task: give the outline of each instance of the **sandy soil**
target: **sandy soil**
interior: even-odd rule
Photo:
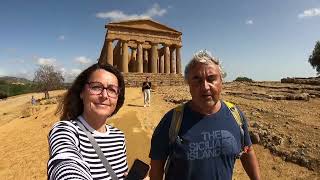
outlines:
[[[48,157],[48,149],[47,136],[51,126],[59,119],[54,114],[57,105],[55,101],[43,102],[42,105],[31,106],[30,101],[31,95],[38,99],[43,97],[43,94],[25,94],[10,98],[4,101],[0,101],[0,175],[1,179],[46,179],[46,168]],[[126,99],[124,107],[120,110],[118,114],[111,118],[108,122],[119,128],[125,133],[127,141],[127,146],[128,162],[130,167],[136,157],[148,163],[149,161],[148,154],[150,146],[150,139],[154,128],[164,113],[177,105],[165,101],[161,95],[157,93],[152,93],[152,98],[151,107],[143,108],[142,94],[140,88],[127,88]],[[259,145],[254,145],[261,168],[261,171],[263,179],[320,179],[319,174],[306,168],[282,160],[282,159],[271,154],[269,150]],[[248,179],[239,162],[237,162],[233,179]],[[61,95],[63,91],[51,92],[51,96],[56,96]]]

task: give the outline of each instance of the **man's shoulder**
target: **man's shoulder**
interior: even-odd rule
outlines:
[[[172,119],[174,108],[166,112],[162,118],[161,119],[157,127],[156,126],[156,130],[160,130],[169,129],[170,127],[170,126]]]

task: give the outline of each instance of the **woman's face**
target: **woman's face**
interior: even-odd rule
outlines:
[[[118,85],[118,81],[115,75],[103,69],[98,69],[91,74],[87,83],[84,87],[79,97],[83,100],[84,110],[84,116],[92,120],[99,119],[107,119],[114,111],[116,107],[118,98],[119,90]]]

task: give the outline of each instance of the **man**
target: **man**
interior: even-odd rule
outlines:
[[[150,106],[151,90],[151,82],[149,81],[149,77],[146,77],[146,81],[144,83],[143,81],[142,89],[144,97],[144,107],[148,106],[148,107]]]
[[[240,157],[242,164],[250,179],[260,179],[260,174],[258,164],[249,135],[247,124],[241,112],[240,114],[243,119],[243,137],[241,137],[240,128],[227,106],[221,99],[222,84],[223,72],[218,60],[210,55],[208,51],[198,51],[185,68],[185,80],[187,81],[192,99],[184,105],[181,125],[177,139],[173,145],[169,145],[169,130],[173,114],[173,110],[169,111],[162,119],[156,128],[152,137],[150,155],[151,161],[150,180],[162,180],[163,176],[167,179],[199,180],[232,179],[233,168],[236,158],[242,150],[242,144],[243,142],[246,150]],[[171,160],[165,175],[164,169],[166,161],[170,154]]]

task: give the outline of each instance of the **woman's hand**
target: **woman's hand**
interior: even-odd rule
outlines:
[[[150,178],[151,177],[147,176],[143,179],[141,180],[150,180]],[[124,172],[125,180],[128,175],[128,171],[126,172]]]

